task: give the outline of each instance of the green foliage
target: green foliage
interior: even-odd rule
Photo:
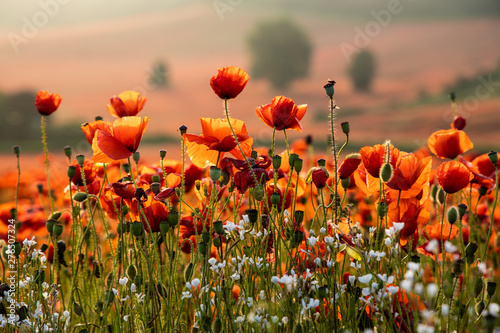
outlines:
[[[349,70],[349,75],[350,75],[356,90],[361,91],[366,91],[370,90],[370,87],[375,74],[376,65],[374,57],[372,53],[366,50],[363,50],[354,57],[353,61]]]
[[[296,79],[306,77],[309,71],[310,62],[312,47],[311,41],[305,32],[293,22],[287,19],[278,19],[278,20],[263,22],[259,24],[249,37],[248,42],[252,60],[252,74],[254,78],[263,78],[268,79],[275,88],[286,88]]]

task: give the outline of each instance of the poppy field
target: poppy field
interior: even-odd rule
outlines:
[[[449,127],[431,133],[425,147],[406,153],[387,141],[349,153],[350,122],[336,123],[335,81],[327,80],[322,88],[329,108],[330,147],[322,152],[314,149],[309,138],[289,141],[287,131],[303,131],[301,120],[307,112],[307,101],[294,101],[284,95],[255,103],[255,114],[228,112],[249,81],[249,75],[241,67],[221,67],[206,84],[222,102],[221,118],[200,118],[200,128],[187,128],[179,123],[178,140],[182,156],[172,156],[161,149],[154,164],[141,161],[140,144],[151,118],[140,116],[140,111],[147,106],[147,98],[135,91],[126,91],[112,97],[107,109],[116,120],[89,119],[80,129],[94,152],[90,157],[75,153],[68,145],[64,150],[67,173],[55,173],[45,139],[51,134],[45,119],[62,108],[64,96],[39,90],[32,110],[40,114],[45,169],[36,174],[24,174],[22,146],[12,147],[17,160],[17,172],[1,175],[0,230],[1,263],[0,306],[0,332],[472,332],[493,332],[500,324],[500,303],[496,289],[500,271],[500,209],[498,201],[498,152],[477,152],[467,133],[467,120],[456,114],[455,93],[450,93],[451,107],[456,116]],[[266,146],[257,148],[243,118],[256,116],[273,136]],[[285,142],[285,149],[278,148],[277,142]]]

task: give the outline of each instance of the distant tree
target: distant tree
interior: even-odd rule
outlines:
[[[354,58],[350,68],[349,73],[353,82],[355,89],[359,91],[366,91],[370,90],[371,84],[374,77],[375,73],[376,66],[375,59],[372,53],[366,50],[361,50]]]
[[[0,123],[0,140],[13,140],[36,139],[40,137],[40,115],[36,110],[34,103],[36,97],[36,93],[27,91],[6,95],[0,95],[0,112],[2,115],[2,120]],[[47,117],[47,121],[51,121],[51,117]]]
[[[296,79],[306,77],[309,71],[312,46],[310,39],[304,31],[293,22],[287,19],[279,19],[260,23],[250,34],[248,40],[248,44],[252,60],[251,73],[254,78],[263,78],[268,79],[275,88],[286,88]]]
[[[159,61],[155,64],[154,64],[150,73],[149,83],[151,88],[154,89],[165,87],[168,87],[169,83],[167,72],[167,68],[166,64],[162,61]]]

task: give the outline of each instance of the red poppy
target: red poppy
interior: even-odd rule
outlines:
[[[416,232],[418,225],[425,226],[429,221],[430,217],[430,213],[426,210],[424,206],[420,205],[419,200],[415,198],[410,198],[408,199],[401,199],[398,206],[397,201],[390,202],[388,213],[389,225],[391,226],[393,222],[398,222],[396,223],[404,222],[404,226],[400,233],[400,244],[405,245],[408,239]]]
[[[272,128],[276,128],[276,130],[293,129],[297,131],[302,132],[300,121],[303,117],[307,109],[307,105],[295,105],[292,99],[281,96],[274,97],[270,104],[260,106],[255,109],[257,116],[267,125]]]
[[[129,116],[136,116],[142,109],[147,99],[146,97],[142,97],[139,92],[133,91],[126,91],[121,93],[117,96],[113,96],[110,100],[111,105],[107,105],[108,112],[112,115],[118,118]]]
[[[467,160],[461,156],[459,157],[459,161],[467,167],[468,169],[474,176],[473,180],[470,182],[473,183],[478,184],[487,188],[490,188],[494,183],[495,174],[489,174],[489,165],[493,170],[493,165],[488,158],[487,154],[475,158],[474,163]],[[486,173],[484,175],[481,170]],[[485,176],[488,174],[490,176]]]
[[[35,102],[35,105],[39,113],[42,115],[48,116],[57,110],[60,104],[62,99],[60,95],[56,93],[51,94],[47,91],[38,91]]]
[[[420,192],[424,185],[428,183],[432,162],[432,157],[427,157],[419,161],[414,154],[411,153],[401,157],[397,168],[393,169],[393,175],[390,181],[385,184],[392,189],[402,191],[413,189],[416,195]]]
[[[141,118],[139,117],[123,117],[115,120],[113,123],[101,121],[96,121],[89,124],[85,124],[81,127],[88,141],[92,143],[92,148],[94,153],[93,158],[94,162],[103,163],[108,163],[114,160],[120,160],[130,157],[138,148],[142,137],[149,121],[148,117]]]
[[[93,162],[88,160],[85,160],[83,166],[86,184],[91,184],[94,180],[96,178],[97,172],[96,168]],[[84,185],[82,177],[80,165],[75,161],[72,165],[74,166],[76,170],[75,175],[71,180],[74,184],[78,186],[82,186]]]
[[[316,187],[316,188],[320,189],[324,188],[326,184],[329,177],[329,174],[325,167],[314,167],[310,172],[307,178],[308,182],[312,181]]]
[[[147,232],[160,232],[160,223],[163,221],[167,221],[168,217],[168,210],[165,204],[161,202],[152,200],[150,204],[144,208],[144,214],[147,220],[147,222],[143,217],[141,213],[141,220],[143,224],[144,228]]]
[[[380,169],[382,165],[386,161],[387,147],[384,143],[384,145],[376,145],[372,147],[368,146],[364,147],[360,150],[361,157],[366,170],[370,175],[376,178],[379,178]],[[400,151],[392,145],[389,145],[389,162],[395,170],[399,162]]]
[[[361,161],[361,155],[357,153],[354,153],[347,156],[338,169],[338,177],[341,179],[346,179],[350,177],[358,167]]]
[[[221,119],[201,118],[202,132],[201,136],[190,134],[183,134],[184,142],[187,148],[187,153],[193,163],[197,166],[201,168],[216,164],[218,157],[222,158],[225,152],[229,152],[239,159],[244,159],[240,151],[234,138],[230,127],[225,119]],[[240,120],[231,118],[230,120],[241,147],[246,156],[250,156],[253,143],[253,139],[249,136],[244,122]]]
[[[454,128],[458,130],[462,130],[466,125],[466,119],[461,116],[456,116],[450,125],[452,129],[453,128]]]
[[[243,69],[233,66],[226,67],[218,68],[218,74],[213,76],[210,81],[210,84],[214,92],[222,99],[232,99],[236,97],[245,87],[249,79],[248,75]]]
[[[438,184],[442,187],[444,191],[450,194],[457,192],[467,187],[474,177],[474,175],[469,171],[465,165],[459,162],[455,161],[449,161],[441,164],[436,171],[437,178]]]
[[[428,145],[432,153],[438,157],[443,159],[446,158],[453,159],[459,155],[473,148],[473,144],[465,132],[452,128],[453,129],[441,130],[432,133],[428,140]]]

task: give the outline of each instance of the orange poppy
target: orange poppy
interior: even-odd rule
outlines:
[[[401,199],[398,206],[396,201],[390,202],[388,213],[389,225],[391,226],[394,221],[398,223],[403,222],[405,223],[403,228],[400,232],[400,244],[405,245],[408,239],[414,234],[417,229],[418,225],[425,226],[429,221],[430,217],[430,213],[426,210],[424,206],[420,205],[419,200],[415,198],[411,198],[407,199]]]
[[[85,160],[83,166],[86,184],[90,184],[94,182],[94,178],[95,179],[97,174],[97,170],[93,162],[88,160]],[[80,165],[75,161],[72,165],[75,167],[75,175],[71,180],[74,184],[78,186],[82,186],[84,185],[82,177]]]
[[[113,123],[101,121],[96,121],[89,124],[84,124],[81,128],[88,141],[92,143],[92,148],[94,153],[93,158],[94,162],[101,163],[108,163],[114,160],[120,160],[130,157],[138,148],[142,137],[149,121],[148,117],[141,118],[139,117],[123,117],[115,120]]]
[[[218,74],[213,76],[210,81],[210,84],[214,92],[222,99],[232,99],[236,97],[245,87],[249,79],[248,75],[243,69],[233,66],[226,67],[218,68]]]
[[[414,190],[415,194],[416,195],[428,181],[431,169],[432,161],[432,157],[427,157],[419,161],[413,153],[404,155],[400,158],[400,162],[397,167],[393,171],[393,175],[390,181],[385,184],[392,189],[401,191]]]
[[[358,167],[361,161],[361,155],[357,153],[354,153],[347,156],[338,169],[338,175],[339,179],[346,179],[350,177]]]
[[[459,155],[473,148],[473,144],[465,132],[453,128],[450,129],[437,131],[432,134],[431,135],[428,140],[428,144],[429,148],[433,154],[440,158],[444,159],[446,158],[453,159]]]
[[[282,96],[276,96],[270,104],[260,106],[255,109],[257,116],[267,125],[272,128],[276,128],[276,130],[293,129],[297,131],[302,132],[300,121],[305,114],[307,108],[306,104],[297,106],[292,99]]]
[[[112,115],[118,118],[129,116],[136,116],[142,109],[147,99],[146,97],[142,97],[140,93],[135,91],[124,91],[117,96],[113,96],[110,100],[111,105],[107,105],[108,112]]]
[[[380,169],[382,165],[386,160],[386,145],[376,145],[372,147],[368,146],[364,147],[360,150],[361,158],[367,172],[372,176],[376,178],[379,178]],[[391,144],[389,147],[389,162],[392,166],[394,170],[399,162],[400,151]]]
[[[51,94],[47,91],[38,91],[35,102],[35,105],[39,113],[42,115],[48,116],[57,110],[59,106],[62,99],[60,95],[56,93]]]
[[[470,181],[473,181],[474,176],[467,168],[464,164],[456,161],[449,161],[441,164],[436,171],[437,178],[438,184],[442,187],[444,191],[450,194],[457,192],[463,189],[469,185]]]
[[[183,136],[184,142],[187,148],[187,153],[193,163],[200,168],[204,168],[217,163],[218,158],[222,158],[225,152],[229,152],[239,159],[244,159],[240,151],[234,138],[230,127],[225,119],[221,119],[201,118],[202,131],[202,135],[184,134]],[[249,136],[244,122],[240,120],[231,118],[230,120],[241,147],[246,156],[250,156],[253,143],[253,139]]]

